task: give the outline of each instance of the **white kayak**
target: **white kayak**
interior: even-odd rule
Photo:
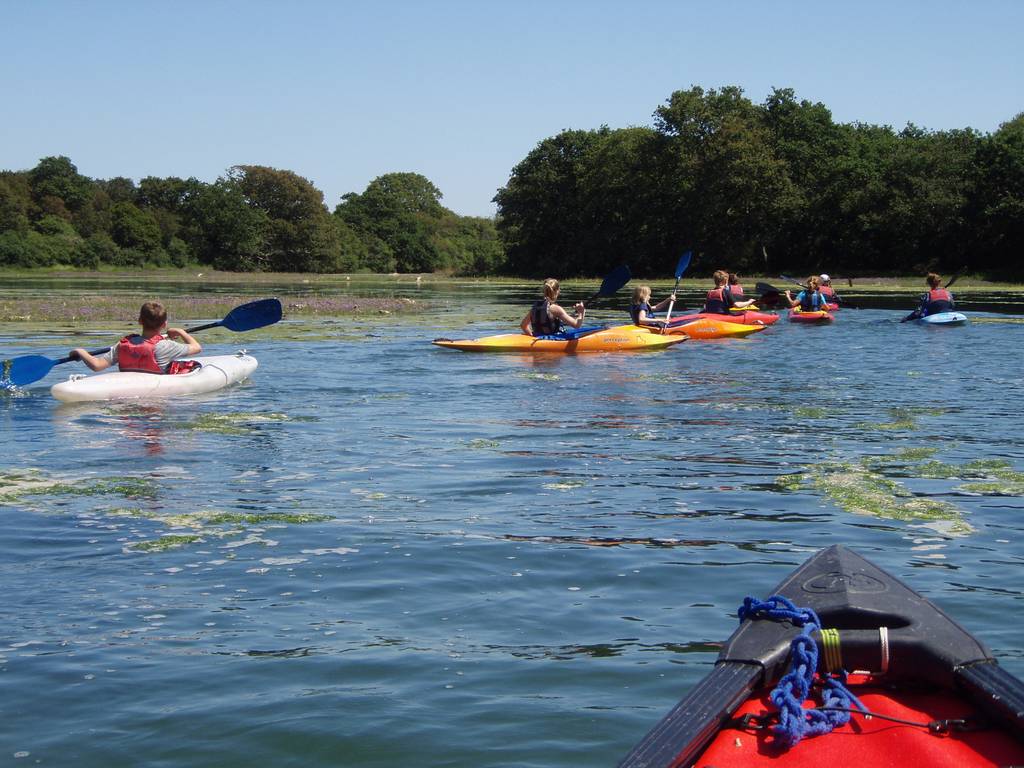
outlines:
[[[118,371],[91,376],[76,375],[51,387],[51,394],[57,399],[64,402],[77,402],[132,398],[161,398],[211,392],[245,379],[258,367],[257,359],[240,351],[238,354],[194,358],[202,367],[188,373],[169,375]]]
[[[951,311],[924,316],[916,319],[916,323],[924,325],[964,325],[967,321],[967,316],[963,313]]]

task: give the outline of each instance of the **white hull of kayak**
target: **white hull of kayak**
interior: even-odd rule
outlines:
[[[78,376],[51,386],[51,394],[57,399],[64,402],[78,402],[133,398],[161,398],[212,392],[247,378],[258,366],[256,358],[243,353],[239,354],[193,358],[202,364],[201,368],[186,374],[168,375],[118,371],[85,377]]]
[[[964,325],[967,321],[967,316],[962,313],[956,312],[944,312],[917,318],[916,323],[923,325]]]

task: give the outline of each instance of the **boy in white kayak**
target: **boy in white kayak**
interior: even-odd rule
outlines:
[[[82,347],[71,351],[70,356],[83,362],[94,371],[101,371],[117,363],[121,372],[142,372],[158,374],[172,374],[186,372],[192,368],[187,361],[183,363],[174,362],[180,358],[200,354],[202,346],[182,328],[168,328],[164,334],[167,316],[166,310],[160,302],[153,301],[142,304],[138,321],[142,327],[141,333],[127,336],[103,355],[94,356]]]

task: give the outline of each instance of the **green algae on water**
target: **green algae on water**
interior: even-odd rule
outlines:
[[[470,441],[467,443],[467,447],[474,450],[495,449],[499,447],[500,443],[497,441],[479,438]]]
[[[910,448],[904,448],[899,450],[892,457],[898,460],[911,461],[916,461],[926,459],[931,457],[937,453],[939,449],[935,447],[914,447]]]
[[[775,481],[775,485],[781,490],[786,491],[797,491],[806,483],[806,475],[802,473],[794,473],[778,476]]]
[[[189,421],[179,424],[182,428],[190,430],[216,434],[237,435],[249,434],[257,430],[259,424],[304,421],[315,421],[317,417],[293,417],[283,413],[271,412],[230,412],[226,413],[207,413],[201,414]]]
[[[918,498],[898,482],[883,475],[874,466],[886,457],[869,456],[855,462],[826,462],[806,467],[804,472],[780,476],[776,480],[776,487],[786,491],[796,491],[808,486],[822,493],[847,512],[887,519],[930,524],[951,535],[963,535],[973,531],[956,506],[944,501]]]
[[[890,421],[877,423],[863,422],[856,425],[860,429],[890,431],[908,431],[916,429],[918,418],[924,416],[940,416],[948,412],[948,408],[924,407],[916,406],[912,407],[899,407],[889,409]]]
[[[964,492],[982,495],[1001,496],[1024,496],[1024,482],[990,481],[985,482],[972,482],[963,484],[957,487],[957,490]]]
[[[107,478],[74,480],[48,477],[35,470],[11,472],[0,476],[0,499],[10,502],[15,502],[30,496],[55,496],[59,495],[78,496],[118,495],[131,499],[141,498],[152,499],[157,497],[157,486],[151,479],[142,477],[124,477],[117,480],[111,480]]]
[[[312,513],[254,512],[210,512],[205,521],[210,524],[236,524],[257,525],[270,523],[277,524],[304,524],[327,521],[333,519],[330,515],[319,513]]]
[[[944,523],[942,527],[947,534],[968,534],[974,530],[963,518],[961,511],[954,505],[944,501],[918,498],[900,484],[859,464],[834,465],[829,471],[813,475],[812,483],[843,509],[852,513],[909,522]]]
[[[180,548],[191,544],[204,541],[201,535],[195,534],[172,534],[163,536],[157,539],[135,542],[126,546],[130,551],[149,553],[166,551],[172,549]]]
[[[820,407],[804,406],[800,406],[793,409],[793,415],[798,418],[805,419],[818,419],[825,418],[829,412],[825,409]]]
[[[574,490],[585,485],[584,481],[576,480],[569,480],[571,481],[555,482],[543,484],[542,487],[547,490],[568,491]]]
[[[858,428],[870,430],[895,431],[906,431],[915,429],[918,425],[914,416],[908,409],[897,408],[889,410],[892,420],[887,422],[873,423],[864,422],[857,425]]]

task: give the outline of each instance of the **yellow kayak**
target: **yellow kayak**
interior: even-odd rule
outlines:
[[[437,346],[471,352],[520,352],[539,353],[613,352],[663,349],[686,340],[687,335],[664,335],[636,325],[623,325],[593,331],[574,338],[538,338],[520,333],[509,333],[473,339],[456,340],[440,338],[431,342]]]
[[[765,330],[767,326],[763,323],[753,324],[745,324],[705,317],[701,317],[695,320],[678,325],[670,326],[665,332],[669,334],[684,334],[690,338],[703,340],[744,337]]]

